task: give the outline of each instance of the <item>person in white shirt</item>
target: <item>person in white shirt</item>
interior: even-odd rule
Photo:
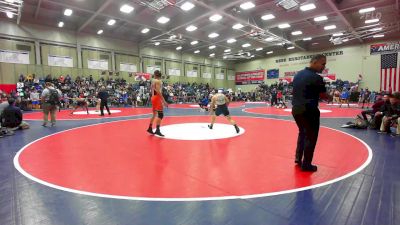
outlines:
[[[215,122],[217,116],[224,115],[227,119],[234,127],[236,131],[236,133],[240,133],[240,129],[237,125],[235,121],[231,118],[230,113],[228,109],[229,102],[230,102],[228,98],[223,94],[223,90],[219,89],[217,94],[214,95],[211,100],[210,113],[212,116],[211,123],[212,124],[208,125],[209,129],[213,129],[213,126]]]

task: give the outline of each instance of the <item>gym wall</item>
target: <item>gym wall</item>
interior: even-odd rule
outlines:
[[[363,89],[368,87],[371,90],[378,91],[380,82],[380,65],[381,55],[370,55],[370,46],[372,43],[345,47],[336,46],[333,48],[319,52],[298,52],[290,54],[277,56],[273,56],[242,63],[236,65],[235,69],[237,72],[254,70],[259,69],[265,69],[266,71],[270,69],[279,69],[279,77],[284,77],[285,73],[302,70],[309,65],[310,59],[305,59],[293,58],[298,57],[312,55],[319,53],[333,53],[332,56],[327,56],[327,63],[326,68],[329,69],[329,74],[336,74],[336,77],[343,80],[347,80],[352,82],[356,82],[359,74],[363,75],[363,79],[360,85]],[[255,85],[240,85],[239,87],[244,91],[249,91],[254,90]],[[268,84],[274,83],[278,81],[278,79],[269,79],[265,78],[265,82]],[[378,43],[391,42],[388,40],[377,42]],[[283,59],[287,60],[284,62],[276,62]],[[292,61],[288,61],[290,57]]]
[[[138,72],[147,72],[146,70],[151,67],[156,67],[161,69],[162,73],[170,77],[169,82],[187,82],[208,83],[218,88],[235,88],[234,80],[228,80],[227,73],[234,74],[234,67],[233,63],[203,57],[196,55],[183,53],[166,49],[143,46],[139,47],[137,43],[123,40],[107,38],[83,33],[78,34],[64,30],[32,24],[25,23],[18,25],[6,21],[0,20],[0,50],[21,50],[29,52],[30,65],[18,64],[0,63],[0,84],[15,84],[20,74],[35,74],[39,76],[45,76],[49,74],[56,76],[69,74],[74,78],[79,75],[87,76],[92,74],[95,79],[102,77],[109,78],[108,72],[106,75],[101,75],[101,70],[88,69],[88,60],[104,60],[108,61],[109,70],[114,71],[120,71],[120,67],[121,63],[135,65]],[[48,61],[48,55],[67,56],[73,58],[73,67],[61,67],[49,66]],[[123,78],[131,82],[135,82],[133,77],[129,77],[129,72],[120,72],[118,77]],[[197,69],[197,77],[187,77],[187,71]],[[169,75],[170,69],[176,69],[180,70],[180,75],[173,74]],[[215,73],[221,73],[222,70],[224,75],[222,80],[215,78]],[[211,78],[203,78],[203,74],[206,70],[212,74]]]

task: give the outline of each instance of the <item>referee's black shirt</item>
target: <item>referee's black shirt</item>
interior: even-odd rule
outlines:
[[[326,92],[325,85],[321,76],[317,74],[318,73],[307,66],[305,69],[298,72],[295,76],[293,82],[293,93],[292,104],[295,108],[295,106],[302,106],[308,108],[317,108],[318,106],[319,97],[320,93]]]

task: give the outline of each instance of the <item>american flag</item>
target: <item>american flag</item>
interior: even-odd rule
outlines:
[[[396,92],[400,91],[400,68],[398,68],[398,53],[394,53],[392,54],[387,54],[381,55],[381,63],[380,84],[380,90],[383,91],[389,91]]]

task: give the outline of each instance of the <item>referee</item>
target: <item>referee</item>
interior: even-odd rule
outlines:
[[[102,87],[99,92],[97,96],[97,98],[101,100],[100,107],[100,112],[101,112],[100,116],[104,116],[104,107],[105,107],[108,113],[108,115],[111,115],[110,110],[108,106],[108,101],[109,95],[105,87]]]
[[[308,171],[313,172],[317,171],[317,166],[312,165],[313,156],[318,137],[320,122],[320,112],[318,106],[318,102],[320,98],[326,99],[327,97],[325,85],[322,77],[317,73],[321,73],[325,68],[326,62],[326,56],[319,54],[313,57],[310,62],[310,66],[298,72],[294,77],[293,84],[292,114],[295,120],[299,130],[295,159],[295,163],[301,166],[302,171]]]

